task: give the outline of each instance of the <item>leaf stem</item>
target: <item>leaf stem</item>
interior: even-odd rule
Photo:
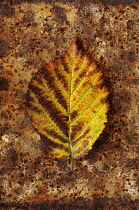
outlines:
[[[71,171],[73,171],[74,164],[74,160],[73,155],[70,160],[71,161],[70,164],[71,164],[70,167],[71,167]]]

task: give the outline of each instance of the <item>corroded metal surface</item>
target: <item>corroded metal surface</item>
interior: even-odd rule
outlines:
[[[126,210],[139,208],[139,176],[138,172],[139,166],[139,127],[139,101],[138,97],[139,87],[138,39],[139,33],[138,18],[139,20],[139,7],[136,1],[123,4],[105,3],[101,1],[97,3],[81,1],[79,5],[77,1],[72,3],[69,1],[60,1],[56,3],[45,1],[9,1],[0,1],[0,27],[0,82],[1,96],[0,100],[1,116],[1,157],[0,161],[1,177],[1,201],[0,205],[2,209],[94,209],[121,209]],[[26,113],[24,105],[24,100],[27,90],[29,81],[36,71],[45,63],[63,54],[74,36],[80,37],[80,43],[79,47],[84,50],[89,57],[96,61],[103,71],[107,85],[110,91],[110,110],[108,114],[108,123],[105,130],[95,144],[92,150],[83,158],[75,162],[74,170],[70,171],[69,163],[55,159],[47,152],[38,135],[34,130]]]

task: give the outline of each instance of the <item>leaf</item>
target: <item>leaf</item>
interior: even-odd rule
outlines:
[[[45,67],[38,71],[32,79],[29,85],[26,97],[26,107],[28,114],[32,120],[32,124],[40,136],[47,148],[56,158],[65,159],[71,158],[72,159],[77,159],[85,155],[92,147],[92,146],[104,129],[107,118],[108,105],[106,101],[108,95],[108,91],[103,82],[102,73],[97,68],[95,64],[89,60],[87,56],[83,56],[80,51],[78,51],[76,43],[76,38],[74,38],[67,52],[60,59],[56,59],[45,65]]]

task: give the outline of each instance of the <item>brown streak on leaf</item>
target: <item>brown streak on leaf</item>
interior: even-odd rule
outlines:
[[[85,155],[90,151],[90,148],[83,151],[85,152],[76,156],[76,160],[80,159],[81,158]]]
[[[80,147],[73,153],[77,154],[81,152],[79,151],[82,151],[85,147],[86,146],[88,145],[89,140],[84,140],[84,141]]]
[[[60,140],[61,142],[66,143],[67,143],[67,140],[65,139],[61,136],[57,134],[58,133],[54,131],[56,130],[51,130],[53,129],[49,130],[48,131],[47,126],[44,130],[51,136],[55,138]]]
[[[58,71],[57,67],[55,70],[57,77],[61,82],[66,90],[67,92],[68,90],[68,85],[66,81],[64,76],[59,72]]]
[[[70,116],[71,120],[73,120],[77,117],[75,116],[78,116],[78,113],[75,109],[71,114]]]
[[[73,148],[74,147],[79,143],[81,139],[85,138],[90,131],[90,129],[88,128],[84,131],[83,135],[82,135],[73,142],[72,143]]]
[[[76,135],[80,130],[81,132],[81,130],[84,125],[84,124],[85,123],[81,122],[76,125],[72,127],[71,140],[73,140]]]
[[[44,144],[45,148],[46,146],[48,150],[51,151],[52,151],[52,148],[64,149],[65,151],[69,152],[68,148],[65,148],[61,143],[61,145],[55,142],[48,138],[44,135],[42,134],[38,131],[38,132],[40,135],[41,139]]]
[[[67,121],[67,117],[65,116],[58,110],[57,109],[52,102],[45,99],[45,101],[40,95],[39,99],[39,103],[44,107],[46,111],[49,115],[50,117],[63,132],[67,137],[68,135],[67,130],[68,132],[68,127],[66,121]]]
[[[69,69],[65,60],[63,56],[61,59],[61,64],[63,65],[64,69],[65,72],[70,73],[70,69]]]
[[[58,88],[58,86],[57,88],[54,82],[55,80],[51,74],[51,72],[47,69],[45,69],[44,75],[45,81],[46,79],[47,84],[51,90],[52,91],[54,91],[54,93],[60,104],[67,110],[68,109],[66,100],[65,100],[63,96]]]

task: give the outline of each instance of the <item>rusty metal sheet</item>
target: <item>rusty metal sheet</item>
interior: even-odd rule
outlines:
[[[65,209],[85,209],[87,210],[98,209],[139,210],[139,204],[139,102],[139,72],[138,51],[139,27],[138,23],[139,15],[139,6],[136,0],[108,1],[109,0],[91,1],[19,1],[0,1],[0,85],[1,131],[0,148],[1,152],[0,161],[1,198],[0,205],[1,209],[48,209],[52,210]],[[91,151],[83,158],[75,162],[74,171],[70,170],[69,162],[62,161],[54,158],[47,152],[40,138],[31,125],[30,120],[25,110],[24,102],[29,82],[33,76],[43,64],[63,54],[74,36],[78,36],[80,40],[81,46],[85,53],[99,65],[103,71],[106,83],[110,91],[110,110],[108,114],[108,122],[106,128],[94,145]]]

